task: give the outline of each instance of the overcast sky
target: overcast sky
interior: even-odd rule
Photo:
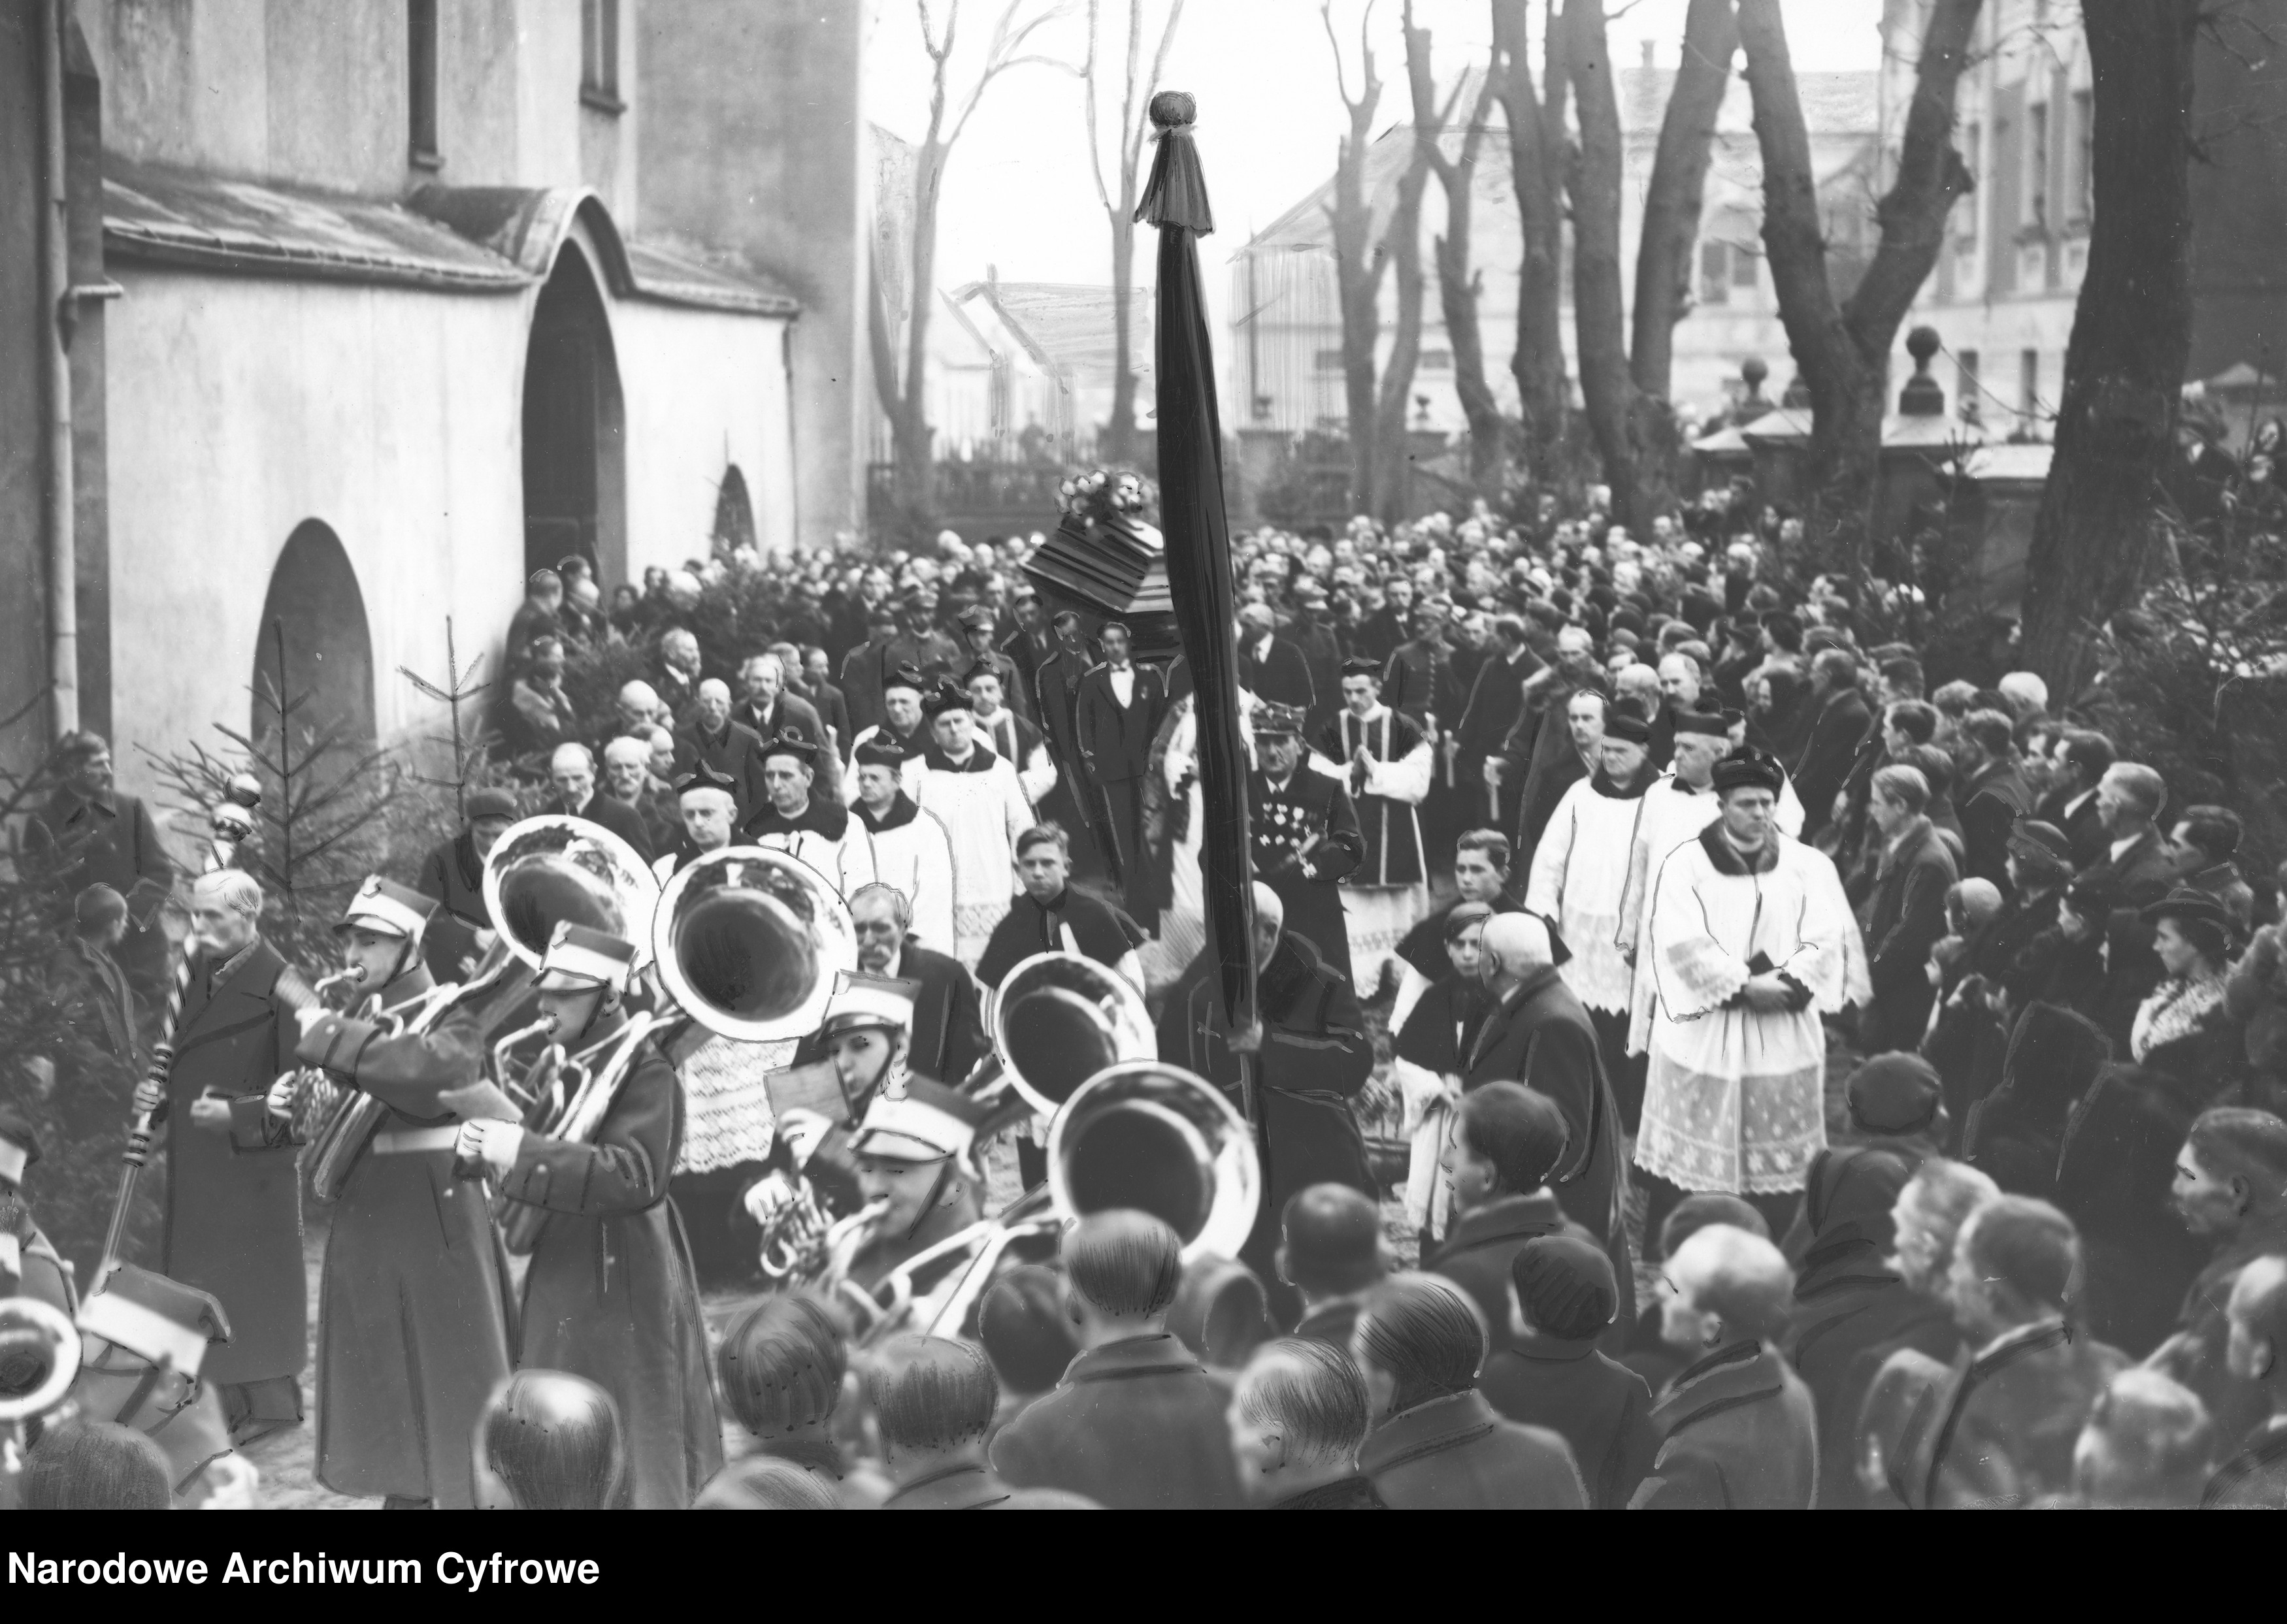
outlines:
[[[1199,138],[1219,230],[1200,245],[1221,343],[1227,256],[1331,173],[1345,121],[1318,0],[1189,0],[1169,59],[1164,86],[1192,91],[1200,104]],[[1080,80],[1050,68],[1025,67],[997,78],[955,148],[946,179],[938,241],[938,283],[946,289],[983,277],[991,264],[1005,280],[1106,283],[1112,279],[1108,226],[1089,174]],[[921,44],[915,0],[874,0],[867,62],[867,116],[885,128],[915,139],[926,126],[929,62]],[[1782,0],[1794,63],[1805,71],[1879,67],[1880,0]],[[1614,60],[1633,66],[1648,40],[1661,67],[1675,67],[1687,0],[1607,0]],[[1416,0],[1417,20],[1433,32],[1436,68],[1440,79],[1483,56],[1491,38],[1486,0]],[[1407,110],[1397,0],[1380,0],[1375,17],[1383,91],[1381,126],[1399,121]],[[961,33],[954,67],[965,84],[1006,0],[960,0]],[[1085,0],[1073,0],[1072,18],[1039,35],[1040,52],[1077,63],[1083,54]],[[1360,0],[1333,0],[1353,76]],[[1154,233],[1139,230],[1134,280],[1150,285]],[[1147,62],[1167,0],[1145,0]],[[1106,12],[1124,28],[1127,0],[1102,0]],[[940,33],[950,0],[928,0]],[[1120,43],[1104,83],[1118,85]]]

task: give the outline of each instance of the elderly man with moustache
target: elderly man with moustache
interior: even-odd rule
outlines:
[[[689,721],[677,730],[675,768],[678,777],[687,774],[700,762],[732,783],[739,822],[743,823],[769,800],[763,780],[762,737],[733,718],[732,696],[727,682],[709,678],[698,684],[695,709]]]
[[[625,802],[598,792],[594,758],[586,745],[567,742],[557,748],[550,759],[550,780],[557,801],[550,811],[591,822],[627,842],[647,865],[655,859],[649,830],[637,811]]]
[[[743,695],[732,717],[765,740],[776,739],[790,729],[822,753],[830,749],[827,731],[817,708],[806,699],[789,690],[786,664],[778,653],[767,652],[750,656],[740,668]],[[838,775],[827,778],[828,800],[838,788]]]
[[[680,832],[680,822],[671,800],[653,784],[650,769],[651,746],[643,739],[623,736],[610,740],[604,751],[603,794],[631,812],[643,829],[653,856],[669,847]]]
[[[289,974],[284,959],[258,933],[264,895],[252,876],[224,869],[202,875],[190,887],[190,974],[170,1067],[164,1078],[138,1084],[133,1104],[168,1123],[168,1171],[162,1272],[177,1281],[214,1294],[229,1320],[232,1339],[209,1354],[202,1374],[219,1387],[235,1442],[247,1441],[302,1420],[298,1376],[307,1360],[306,1286],[302,1255],[298,1178],[290,1126],[270,1116],[267,1100],[273,1083],[290,1064],[297,1029],[281,981]]]
[[[857,932],[860,973],[910,983],[915,990],[906,1061],[913,1071],[957,1088],[992,1049],[982,1023],[977,982],[955,958],[922,946],[910,936],[911,910],[906,896],[891,885],[876,882],[861,887],[848,899]],[[804,1038],[794,1059],[796,1066],[825,1059],[823,1034]]]

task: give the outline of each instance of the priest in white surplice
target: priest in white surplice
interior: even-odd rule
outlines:
[[[1434,765],[1434,751],[1427,736],[1411,719],[1381,704],[1381,673],[1374,660],[1356,658],[1345,663],[1341,681],[1345,708],[1321,729],[1312,768],[1344,781],[1355,806],[1365,846],[1364,860],[1340,882],[1354,988],[1362,999],[1377,995],[1398,944],[1428,910],[1427,874],[1418,809],[1428,790]]]
[[[1649,759],[1650,723],[1634,702],[1623,699],[1609,708],[1595,770],[1566,788],[1537,845],[1524,898],[1525,909],[1554,922],[1571,954],[1559,972],[1589,1013],[1625,1131],[1634,1132],[1642,1106],[1643,1068],[1626,1052],[1634,971],[1618,947],[1621,907],[1647,792],[1658,776]]]
[[[923,713],[931,740],[923,754],[913,798],[921,812],[933,816],[947,832],[954,872],[954,956],[973,971],[997,924],[1009,911],[1017,884],[1013,849],[1016,839],[1032,825],[1032,816],[1014,766],[977,741],[972,701],[964,690],[946,681],[924,703]]]
[[[1706,828],[1665,856],[1655,877],[1641,949],[1654,983],[1647,1089],[1634,1158],[1652,1187],[1649,1234],[1683,1191],[1718,1191],[1772,1199],[1774,1211],[1804,1185],[1810,1161],[1826,1144],[1824,1112],[1824,1037],[1820,1017],[1871,997],[1864,947],[1839,879],[1828,857],[1777,830],[1774,812],[1784,774],[1774,756],[1744,747],[1717,761],[1712,776],[1720,814]]]

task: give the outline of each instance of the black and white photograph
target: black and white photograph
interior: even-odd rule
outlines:
[[[665,1550],[549,1524],[120,1524],[116,1510],[2287,1509],[2287,0],[0,0],[0,1512],[12,1593],[223,1586],[652,1590]]]

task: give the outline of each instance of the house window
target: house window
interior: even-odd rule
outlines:
[[[2028,109],[2026,143],[2025,225],[2031,227],[2046,229],[2048,223],[2048,190],[2050,164],[2049,110],[2046,104],[2036,104]]]
[[[2093,217],[2093,91],[2085,90],[2074,92],[2072,99],[2072,135],[2069,225],[2083,229]]]
[[[1420,357],[1419,370],[1424,372],[1450,372],[1452,368],[1452,359],[1451,350],[1434,349],[1422,351]]]
[[[606,111],[618,112],[624,108],[619,94],[619,7],[616,0],[581,0],[582,61],[582,94],[583,102]]]
[[[1729,246],[1718,240],[1701,244],[1699,302],[1704,304],[1720,304],[1728,303],[1729,298]]]
[[[1958,414],[1963,421],[1974,422],[1980,419],[1982,409],[1982,391],[1980,381],[1981,355],[1978,351],[1973,349],[1956,351],[1958,373],[1957,382]]]
[[[411,164],[432,169],[441,165],[438,131],[438,28],[437,0],[408,0],[408,154]]]
[[[1315,369],[1319,372],[1341,372],[1344,368],[1344,359],[1342,349],[1337,348],[1318,349],[1315,353],[1314,363]]]
[[[2020,400],[2019,414],[2029,422],[2038,415],[2040,382],[2040,358],[2038,350],[2027,349],[2021,351],[2019,390]]]

